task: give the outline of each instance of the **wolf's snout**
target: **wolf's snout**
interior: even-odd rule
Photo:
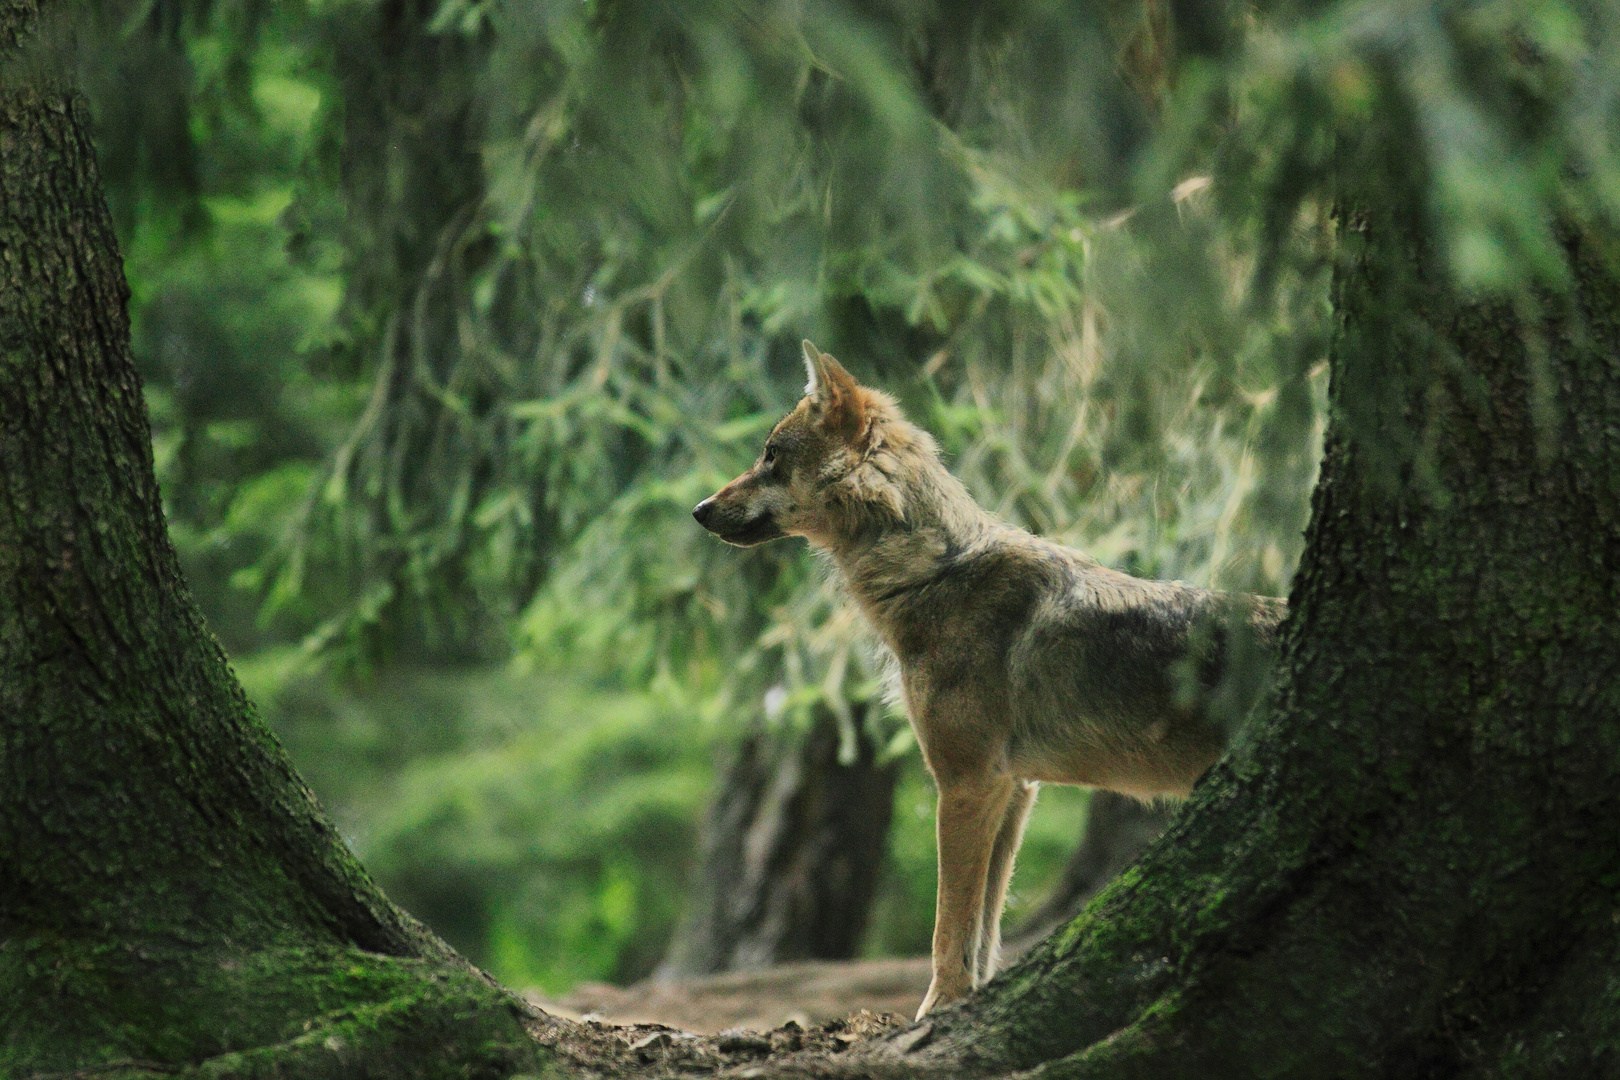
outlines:
[[[701,502],[693,509],[693,516],[700,525],[707,528],[709,519],[712,515],[714,507],[714,501],[712,497]]]

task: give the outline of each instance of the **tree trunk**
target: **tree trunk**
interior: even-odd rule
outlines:
[[[1620,287],[1607,238],[1571,228],[1566,241],[1579,285],[1568,298],[1544,298],[1544,322],[1449,293],[1444,269],[1410,253],[1422,221],[1353,219],[1341,238],[1330,433],[1273,693],[1234,748],[1199,785],[1161,840],[1084,914],[979,995],[873,1051],[818,1071],[865,1075],[990,1075],[1035,1068],[1037,1077],[1175,1078],[1197,1076],[1594,1076],[1620,1073],[1620,913],[1620,396]]]
[[[890,821],[899,763],[876,764],[876,750],[856,716],[857,752],[855,761],[841,765],[839,726],[830,711],[819,709],[809,733],[754,731],[744,739],[705,822],[703,858],[689,893],[688,911],[657,977],[665,979],[759,969],[794,959],[849,959],[855,955],[874,898]]]
[[[468,1075],[510,1071],[535,1057],[522,1006],[381,895],[345,847],[250,706],[184,586],[164,525],[141,386],[130,356],[126,287],[80,100],[51,75],[49,54],[23,55],[37,3],[0,1],[0,351],[0,857],[0,1075],[103,1068],[114,1062],[166,1074],[208,1060],[209,1075]]]
[[[1023,923],[1010,934],[1006,944],[1009,954],[1020,953],[1081,913],[1092,898],[1133,863],[1168,824],[1172,807],[1163,801],[1148,803],[1115,792],[1099,789],[1092,792],[1087,805],[1085,824],[1081,840],[1060,874],[1056,886]]]

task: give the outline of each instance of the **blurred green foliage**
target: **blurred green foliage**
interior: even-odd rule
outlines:
[[[272,716],[289,752],[334,814],[339,830],[394,899],[510,984],[560,992],[580,980],[633,981],[656,965],[678,915],[700,813],[708,797],[716,731],[684,701],[588,689],[552,676],[516,677],[503,670],[396,670],[375,686],[340,688],[321,678],[288,681],[276,665],[287,660],[271,649],[237,665],[249,694],[273,702]]]
[[[289,748],[385,886],[503,978],[558,988],[577,978],[629,978],[647,971],[667,931],[717,749],[782,686],[792,717],[876,693],[875,669],[853,613],[796,542],[736,552],[693,528],[688,508],[747,464],[802,382],[796,342],[809,335],[937,434],[953,467],[986,506],[1135,573],[1280,594],[1295,564],[1324,419],[1330,270],[1355,240],[1333,208],[1424,207],[1411,239],[1443,251],[1459,288],[1493,292],[1528,310],[1566,274],[1554,221],[1620,212],[1616,106],[1620,75],[1612,4],[1574,2],[1182,4],[1144,0],[653,5],[593,0],[104,0],[86,9],[81,72],[99,115],[105,169],[134,292],[131,309],[171,528],[195,590]],[[903,786],[873,950],[924,949],[933,873],[918,771]],[[1424,439],[1391,420],[1398,404],[1348,388],[1345,421],[1388,446],[1391,467],[1423,471]],[[1035,889],[1075,830],[1084,799],[1047,794],[1014,890]],[[906,752],[903,722],[871,708],[882,745]],[[1413,320],[1391,278],[1388,341]]]

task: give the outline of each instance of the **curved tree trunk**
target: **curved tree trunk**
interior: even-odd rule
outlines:
[[[898,763],[876,764],[876,751],[857,716],[857,759],[846,765],[839,762],[840,734],[831,712],[820,708],[808,733],[754,731],[743,740],[705,822],[703,856],[689,892],[687,912],[657,977],[666,979],[758,969],[795,959],[849,959],[856,954],[875,894],[892,812]]]
[[[429,1075],[508,1071],[534,1057],[520,1005],[381,895],[335,833],[246,699],[181,580],[154,480],[149,425],[129,347],[127,291],[79,99],[48,75],[21,76],[48,68],[49,58],[19,56],[37,3],[5,0],[0,10],[0,301],[0,860],[0,1072],[9,1076],[134,1062],[163,1073],[211,1058],[210,1075]]]
[[[1444,269],[1407,257],[1417,221],[1356,219],[1342,237],[1332,421],[1303,561],[1294,584],[1274,695],[1144,858],[1071,925],[966,1004],[829,1071],[847,1075],[990,1075],[1035,1068],[1037,1077],[1177,1078],[1195,1076],[1598,1076],[1620,1072],[1620,1010],[1613,987],[1620,964],[1620,655],[1620,280],[1598,234],[1571,232],[1568,245],[1580,285],[1568,300],[1547,299],[1546,322],[1527,325],[1506,309],[1463,302],[1446,290]]]

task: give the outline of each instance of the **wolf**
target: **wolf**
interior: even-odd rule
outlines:
[[[916,1018],[966,995],[994,974],[999,960],[1000,921],[1014,860],[1040,782],[1091,785],[1145,798],[1184,796],[1227,746],[1227,731],[1208,704],[1221,681],[1232,628],[1243,627],[1261,655],[1273,651],[1284,601],[1211,592],[1183,583],[1139,579],[1004,522],[981,508],[941,462],[935,440],[905,419],[892,396],[859,384],[839,363],[806,340],[802,346],[809,380],[802,401],[773,428],[755,465],[694,508],[697,523],[730,544],[747,547],[795,535],[828,553],[870,627],[898,662],[899,696],[937,789],[938,879],[931,982]]]

